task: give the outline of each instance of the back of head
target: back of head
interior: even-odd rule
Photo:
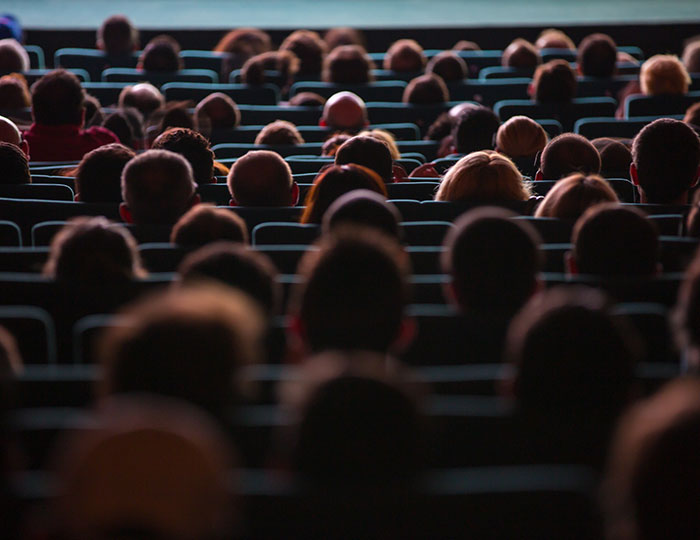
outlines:
[[[324,61],[322,80],[326,82],[348,84],[361,84],[370,82],[373,78],[371,71],[374,67],[374,63],[370,58],[362,47],[358,45],[344,45],[334,48],[328,55]]]
[[[533,99],[540,103],[562,103],[569,102],[576,97],[577,87],[576,74],[567,61],[560,59],[556,59],[548,62],[538,67],[535,72],[533,79]]]
[[[365,39],[362,31],[349,27],[335,27],[330,29],[324,34],[323,38],[327,45],[329,52],[339,46],[350,45],[358,45],[364,48],[366,47]]]
[[[393,162],[390,151],[387,145],[376,137],[368,136],[356,136],[343,143],[338,149],[335,155],[335,164],[339,165],[352,164],[361,165],[376,172],[385,183],[391,183],[393,178]]]
[[[255,139],[255,145],[296,145],[303,144],[304,140],[297,128],[293,123],[283,120],[277,120],[265,126],[258,134]]]
[[[597,204],[608,202],[618,203],[618,198],[615,192],[605,180],[597,175],[586,176],[581,174],[573,174],[560,180],[552,187],[538,207],[535,216],[555,218],[574,222],[589,208]]]
[[[411,39],[400,39],[392,44],[387,51],[383,63],[383,69],[398,72],[405,72],[409,73],[422,71],[426,64],[427,60],[423,50],[419,43]]]
[[[9,143],[19,147],[22,145],[22,135],[18,127],[12,120],[3,116],[0,116],[0,142]]]
[[[324,107],[327,100],[322,96],[314,92],[300,92],[291,97],[289,101],[289,106],[300,107]]]
[[[479,201],[483,202],[520,201],[528,200],[530,194],[519,171],[512,161],[506,157],[493,151],[482,151],[469,154],[461,159],[451,167],[443,178],[434,199],[440,201]]]
[[[121,183],[121,178],[124,167],[136,155],[134,151],[118,143],[114,143],[97,148],[86,154],[79,165],[75,176],[76,194],[81,202],[122,202]]]
[[[390,151],[393,160],[399,160],[401,157],[394,135],[389,131],[381,129],[373,129],[371,130],[366,130],[359,133],[358,135],[375,137],[386,144]]]
[[[477,151],[484,150],[490,150],[494,148],[494,138],[500,125],[500,119],[494,114],[492,110],[483,106],[477,105],[473,106],[465,107],[456,118],[452,130],[453,143],[457,153],[466,154]]]
[[[688,44],[684,49],[682,57],[682,61],[686,69],[690,73],[696,73],[700,72],[700,39],[696,39]]]
[[[294,291],[291,312],[300,318],[303,335],[311,352],[336,349],[347,350],[367,350],[384,353],[390,350],[399,333],[408,296],[406,260],[396,242],[372,229],[347,229],[323,238],[320,244],[320,251],[308,251],[298,267],[302,280]]]
[[[583,39],[578,48],[577,61],[580,73],[585,76],[593,77],[606,78],[612,77],[616,71],[617,47],[614,41],[609,35],[600,33],[590,35]]]
[[[526,70],[533,70],[542,63],[542,59],[538,50],[533,44],[526,40],[521,38],[516,38],[503,52],[501,62],[502,66]]]
[[[496,147],[498,151],[512,158],[534,156],[546,146],[548,138],[546,132],[542,126],[528,117],[524,116],[514,116],[499,126],[496,136]]]
[[[452,48],[453,51],[477,51],[481,50],[480,46],[475,42],[467,40],[459,40]]]
[[[78,78],[73,74],[61,68],[50,72],[42,77],[32,85],[31,91],[32,95],[32,113],[36,124],[53,125],[60,125],[64,124],[81,125],[83,120],[85,93]]]
[[[700,128],[700,101],[690,106],[686,111],[683,120],[686,124],[690,125],[697,133]]]
[[[124,110],[116,110],[105,117],[102,121],[101,125],[114,133],[123,145],[135,150],[140,147],[143,134],[141,130],[140,136],[135,131],[134,121],[128,117]],[[140,113],[132,108],[131,110],[137,113],[137,117],[141,117]]]
[[[603,501],[607,517],[608,537],[613,540],[626,540],[630,538],[651,539],[671,538],[689,540],[700,535],[699,507],[700,491],[699,463],[700,449],[700,388],[696,379],[685,378],[671,383],[645,401],[630,410],[622,420],[613,443],[606,477]]]
[[[0,39],[0,74],[11,73],[20,73],[29,70],[30,66],[30,62],[28,54],[24,48],[19,42],[12,38]]]
[[[199,204],[187,211],[174,226],[170,238],[171,243],[186,247],[202,246],[215,241],[222,240],[246,244],[248,243],[248,233],[246,225],[242,218],[229,210],[217,208],[206,204]]]
[[[512,316],[537,290],[537,281],[542,262],[539,247],[541,240],[537,232],[527,222],[511,219],[516,215],[504,209],[484,207],[469,212],[460,218],[448,234],[444,242],[446,249],[442,262],[442,271],[451,276],[454,299],[462,311],[503,313]]]
[[[317,32],[306,30],[296,30],[286,38],[281,44],[279,48],[281,51],[288,50],[294,53],[300,59],[300,64],[299,73],[303,75],[314,74],[319,74],[322,70],[323,59],[326,53],[327,49],[326,45]]]
[[[337,198],[324,214],[322,225],[324,234],[328,234],[340,227],[351,225],[376,228],[386,235],[400,241],[402,236],[399,223],[403,220],[396,206],[387,201],[385,197],[373,191],[361,189],[349,192]]]
[[[357,131],[365,127],[368,123],[366,106],[363,100],[354,93],[344,91],[335,94],[328,99],[324,106],[322,118],[325,125],[338,130],[352,130]]]
[[[246,295],[222,286],[211,285],[173,289],[145,297],[121,311],[119,315],[122,324],[108,328],[98,349],[100,363],[104,371],[102,393],[108,395],[144,392],[178,398],[201,407],[218,417],[222,417],[240,396],[239,375],[241,368],[258,360],[262,325],[262,320],[258,309]]]
[[[552,28],[548,28],[543,30],[536,41],[535,46],[537,49],[556,48],[576,50],[575,44],[567,34],[560,30]]]
[[[293,191],[294,185],[290,166],[278,153],[265,150],[251,151],[236,161],[231,168],[227,179],[229,191],[236,204],[240,206],[289,206],[295,204]]]
[[[426,67],[426,74],[433,74],[441,77],[446,83],[462,81],[468,77],[468,69],[466,61],[452,51],[442,51],[433,57],[428,63]]]
[[[214,164],[214,154],[210,147],[209,141],[199,133],[193,130],[185,128],[171,128],[158,136],[152,144],[152,148],[166,150],[182,155],[188,161],[192,168],[194,179],[197,184],[204,184],[213,182]]]
[[[215,281],[240,290],[246,293],[258,303],[260,308],[269,316],[273,315],[277,310],[281,295],[280,287],[276,280],[278,272],[271,260],[265,255],[257,251],[248,249],[239,243],[220,241],[204,246],[185,257],[178,268],[178,272],[182,284],[189,285],[210,281]]]
[[[349,140],[352,136],[348,134],[341,133],[330,137],[323,143],[321,153],[322,156],[331,157],[335,156],[339,147],[344,143]]]
[[[643,63],[639,75],[642,92],[647,95],[675,95],[687,93],[691,80],[689,75],[685,67],[676,55],[654,55]]]
[[[659,258],[659,235],[656,226],[639,210],[620,206],[612,203],[598,205],[588,209],[576,223],[572,235],[573,253],[578,273],[613,278],[651,277],[657,273]]]
[[[600,173],[601,165],[600,155],[594,146],[584,137],[571,133],[566,133],[556,137],[549,142],[542,152],[540,162],[540,171],[544,180],[557,180],[562,177],[577,172],[587,175]]]
[[[305,203],[306,207],[300,219],[300,223],[310,223],[321,224],[324,215],[331,204],[341,196],[351,191],[360,189],[372,191],[386,198],[387,194],[386,188],[384,183],[377,173],[366,167],[355,164],[340,165],[330,166],[320,173],[315,180],[306,197]]]
[[[634,379],[635,343],[630,341],[632,335],[612,317],[603,294],[593,289],[583,288],[554,288],[535,296],[514,319],[509,330],[506,347],[508,359],[515,369],[513,389],[519,408],[526,412],[556,420],[574,419],[594,423],[612,423],[630,399]]]
[[[187,211],[194,202],[196,185],[194,181],[191,167],[184,157],[166,150],[150,150],[133,158],[125,167],[122,174],[122,197],[130,212],[133,222],[137,224],[172,225]]]
[[[97,48],[102,50],[109,56],[121,56],[128,55],[137,50],[139,46],[139,32],[125,15],[113,15],[104,20],[97,32],[96,41]]]
[[[23,109],[31,106],[31,96],[26,81],[23,76],[16,74],[11,74],[0,77],[0,101],[3,105],[3,110],[14,110]]]
[[[183,60],[179,57],[180,51],[180,47],[176,40],[170,36],[166,35],[159,35],[150,40],[144,49],[139,59],[138,64],[145,72],[175,72],[183,68]]]
[[[235,129],[240,123],[240,112],[238,107],[231,97],[218,91],[207,96],[198,103],[195,109],[195,117],[196,115],[199,130],[201,131],[205,122],[211,130],[224,129]]]
[[[601,176],[608,178],[619,178],[630,179],[630,175],[629,171],[632,160],[632,156],[630,148],[625,143],[611,138],[601,137],[591,141],[598,151],[601,158]],[[630,143],[632,141],[625,141]]]
[[[636,182],[644,193],[648,203],[673,203],[684,197],[687,192],[696,182],[700,165],[700,140],[695,132],[687,125],[679,121],[665,118],[656,120],[642,129],[635,137],[632,148],[632,158],[636,176]]]
[[[188,102],[170,102],[158,112],[160,119],[158,123],[158,133],[162,133],[172,128],[186,128],[193,131],[195,130],[195,120],[188,110]]]
[[[433,74],[425,74],[411,80],[405,89],[401,100],[405,103],[421,105],[426,104],[437,104],[449,102],[449,91],[444,81],[440,76]]]
[[[126,86],[120,93],[118,102],[120,108],[128,107],[132,107],[138,110],[146,119],[155,111],[165,105],[165,98],[157,88],[149,83],[140,83],[133,86]]]
[[[0,184],[27,184],[31,182],[29,166],[27,157],[21,149],[14,144],[6,142],[0,142]]]

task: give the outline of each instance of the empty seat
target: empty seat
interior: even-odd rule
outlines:
[[[439,182],[402,182],[396,183],[386,184],[389,199],[410,199],[419,201],[428,200],[433,200],[435,192],[439,186]]]
[[[420,221],[416,222],[402,222],[401,225],[404,240],[407,244],[417,246],[441,246],[449,229],[454,225],[447,221]]]
[[[202,50],[181,50],[179,56],[183,61],[185,69],[205,69],[213,71],[218,74],[222,72],[222,63],[226,55],[225,53]]]
[[[5,247],[22,247],[22,240],[21,231],[18,225],[12,221],[0,220],[0,246]]]
[[[0,325],[5,327],[15,338],[24,363],[29,364],[56,364],[56,332],[54,323],[49,313],[43,309],[36,306],[18,305],[2,305],[0,309]]]
[[[569,243],[573,227],[573,222],[563,220],[556,218],[527,216],[519,216],[514,219],[526,222],[535,228],[545,243]]]
[[[269,105],[255,105],[239,104],[239,109],[241,113],[241,124],[246,125],[265,125],[278,120],[286,120],[298,125],[318,125],[322,112],[322,108],[318,107],[285,106]],[[406,119],[400,119],[395,122],[406,122]],[[376,120],[372,118],[372,122],[380,122],[380,120]]]
[[[24,45],[24,48],[27,52],[29,57],[31,69],[43,69],[46,67],[45,60],[45,55],[43,50],[41,46],[35,45]]]

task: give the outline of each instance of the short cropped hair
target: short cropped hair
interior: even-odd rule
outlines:
[[[19,73],[29,70],[30,66],[30,60],[27,52],[19,42],[12,38],[0,39],[0,73],[4,74],[14,72]]]
[[[433,57],[428,63],[426,67],[426,74],[432,74],[440,76],[446,83],[461,81],[468,77],[468,67],[466,61],[458,55],[452,51],[442,51]]]
[[[500,125],[500,120],[491,109],[479,105],[465,108],[454,121],[452,131],[452,137],[456,152],[464,154],[482,150],[490,150],[494,148],[494,138]]]
[[[573,249],[572,253],[579,273],[605,277],[650,277],[657,273],[659,258],[659,234],[655,224],[640,211],[634,208],[623,207],[613,203],[603,203],[588,209],[575,224],[572,235]]]
[[[621,141],[615,139],[604,137],[593,139],[591,142],[598,151],[601,159],[601,176],[608,178],[619,178],[630,179],[630,165],[632,161],[631,146],[631,140],[628,145]]]
[[[324,234],[328,234],[340,227],[344,227],[350,224],[357,226],[377,228],[385,234],[399,241],[402,239],[402,232],[400,228],[402,217],[399,211],[393,203],[388,202],[384,196],[373,191],[360,189],[362,190],[354,190],[339,197],[335,200],[324,214],[322,223]]]
[[[533,97],[537,102],[544,103],[556,103],[569,102],[576,97],[577,87],[577,82],[575,72],[565,60],[557,59],[548,62],[542,65],[537,68],[533,77]]]
[[[240,111],[236,103],[228,95],[218,92],[208,95],[199,102],[195,109],[195,115],[199,129],[202,130],[203,123],[207,123],[212,130],[219,129],[232,129],[237,127],[240,123]]]
[[[577,60],[580,73],[585,76],[603,78],[610,78],[616,73],[617,47],[614,41],[609,35],[601,33],[597,33],[586,36],[578,47]]]
[[[528,117],[524,116],[514,116],[499,126],[496,136],[496,146],[498,151],[512,158],[528,156],[534,156],[546,146],[548,140],[547,133],[541,125]]]
[[[46,125],[60,125],[64,124],[81,125],[85,98],[85,93],[78,78],[70,72],[63,69],[57,69],[46,74],[33,84],[31,89],[32,97],[32,112],[36,123]]]
[[[321,73],[324,58],[327,51],[327,46],[317,32],[306,30],[296,30],[284,39],[279,48],[280,51],[288,50],[294,53],[300,60],[299,74],[304,75]]]
[[[398,72],[421,72],[426,65],[427,59],[423,50],[419,43],[411,39],[400,39],[392,44],[388,49],[384,58],[383,65],[383,69]]]
[[[415,104],[434,104],[445,103],[449,101],[449,91],[444,81],[440,76],[433,74],[426,74],[415,78],[410,81],[404,90],[402,100],[404,103]]]
[[[514,213],[501,208],[483,207],[468,212],[459,218],[444,240],[445,250],[442,260],[442,271],[452,277],[455,300],[462,311],[515,313],[536,290],[537,277],[542,267],[542,258],[539,248],[542,241],[536,230],[526,222],[513,219]]]
[[[682,56],[682,61],[687,71],[691,73],[696,73],[700,72],[700,38],[690,43],[684,48]]]
[[[618,202],[618,198],[615,192],[603,178],[597,175],[591,175],[573,174],[557,181],[539,205],[534,217],[545,217],[556,218],[573,222],[577,220],[589,207],[605,202]]]
[[[540,170],[544,180],[557,180],[562,177],[576,172],[584,174],[599,174],[601,166],[600,156],[594,146],[585,137],[571,133],[565,133],[550,140],[542,152],[540,162]]]
[[[183,62],[179,55],[180,53],[180,47],[176,40],[170,36],[166,35],[159,35],[150,40],[144,49],[139,59],[138,64],[145,72],[176,72],[183,68]]]
[[[22,109],[31,106],[31,95],[24,77],[18,74],[12,74],[0,76],[0,103],[3,103],[3,109],[10,110]]]
[[[10,143],[0,141],[0,184],[27,184],[31,182],[31,177],[27,157],[19,147]]]
[[[348,84],[361,84],[371,82],[374,78],[370,70],[374,69],[374,63],[361,46],[357,45],[343,45],[337,47],[330,52],[324,61],[322,80],[326,82]]]
[[[294,204],[291,193],[293,186],[293,180],[290,166],[278,153],[265,150],[259,150],[249,152],[234,163],[230,170],[227,180],[230,193],[235,202],[241,206],[288,206]]]
[[[341,165],[352,164],[361,165],[375,171],[385,183],[391,183],[393,178],[393,162],[390,151],[387,145],[376,137],[368,136],[354,136],[339,147],[335,155],[335,165]]]
[[[521,38],[517,38],[511,42],[503,52],[501,60],[502,66],[520,69],[529,69],[534,71],[536,67],[542,63],[541,55],[535,46],[527,40]]]
[[[339,46],[348,45],[358,45],[364,48],[366,45],[366,40],[361,30],[349,27],[333,27],[326,31],[323,38],[327,45],[329,51],[331,51]]]
[[[97,48],[104,50],[107,55],[113,56],[117,56],[129,54],[136,50],[139,45],[139,32],[125,15],[113,15],[104,20],[97,32],[96,41]]]
[[[175,127],[167,130],[156,138],[152,145],[152,149],[160,149],[167,150],[182,155],[191,165],[195,181],[200,185],[212,182],[214,171],[214,154],[207,139],[199,133],[191,129]]]
[[[121,179],[123,169],[130,160],[136,156],[135,152],[121,144],[113,143],[93,150],[85,155],[78,166],[75,178],[76,192],[82,202],[122,202]]]
[[[535,45],[538,49],[551,48],[559,48],[576,50],[576,46],[569,36],[561,30],[553,28],[543,29],[535,43]]]
[[[246,225],[242,218],[229,210],[217,208],[206,204],[199,204],[187,211],[175,224],[171,233],[170,240],[173,244],[190,247],[195,246],[202,246],[215,241],[223,240],[248,244],[248,233]]]
[[[683,63],[674,55],[654,55],[643,63],[640,69],[640,81],[642,93],[648,95],[679,94],[687,94],[691,79]]]
[[[255,139],[255,145],[296,145],[303,144],[304,140],[302,136],[295,125],[291,122],[283,120],[277,120],[266,125],[258,134]]]

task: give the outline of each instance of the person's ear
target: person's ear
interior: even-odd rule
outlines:
[[[564,256],[565,258],[565,266],[569,275],[578,275],[579,273],[577,262],[575,257],[572,251],[567,251]]]
[[[527,91],[528,97],[529,95],[532,99],[535,94],[535,88],[533,83],[532,82],[528,84]]]
[[[121,219],[122,217],[123,222],[131,224],[133,223],[133,217],[131,211],[126,203],[122,202],[119,207],[119,212]]]
[[[299,186],[297,182],[293,181],[291,190],[290,195],[290,206],[295,206],[299,203],[300,190]]]
[[[632,161],[630,164],[629,172],[630,174],[630,178],[632,182],[635,186],[639,186],[638,176],[638,172],[636,166]]]
[[[81,198],[80,199],[80,194],[81,193],[77,192],[74,197],[74,201],[79,202],[80,202]]]
[[[233,198],[232,197],[229,201],[229,206],[234,207],[235,207],[239,206],[235,199]]]
[[[542,172],[541,169],[538,169],[535,175],[535,181],[539,181],[544,180],[544,177]]]
[[[28,161],[30,161],[29,145],[27,141],[23,139],[22,139],[19,146],[22,151],[25,155]]]
[[[321,117],[319,120],[319,126],[322,127],[327,127],[327,123],[325,117]]]
[[[401,322],[398,331],[391,348],[395,353],[400,353],[406,350],[413,341],[417,333],[417,325],[415,319],[411,317],[404,317]]]
[[[699,166],[695,174],[695,179],[691,187],[691,189],[697,186],[700,181],[700,166]]]
[[[86,113],[86,109],[83,105],[81,112],[81,117],[80,126],[83,127],[85,126]]]
[[[459,298],[459,292],[456,284],[454,280],[452,280],[443,284],[443,294],[446,300],[452,305],[459,309],[461,309]]]

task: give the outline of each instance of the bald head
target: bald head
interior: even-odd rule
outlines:
[[[298,186],[293,182],[291,170],[288,164],[275,152],[261,150],[249,152],[235,162],[229,173],[227,180],[230,193],[235,204],[242,206],[291,206],[297,203],[298,195]]]
[[[146,117],[147,117],[154,111],[165,104],[165,98],[157,88],[149,83],[142,83],[124,88],[121,92],[119,98],[119,107],[134,107]]]
[[[351,92],[344,91],[335,94],[328,99],[324,107],[322,119],[326,125],[335,129],[344,130],[359,130],[368,125],[367,111],[364,101],[358,96]]]
[[[12,144],[20,148],[29,159],[28,144],[22,139],[21,134],[18,128],[14,123],[6,117],[0,116],[0,142],[4,142]]]

